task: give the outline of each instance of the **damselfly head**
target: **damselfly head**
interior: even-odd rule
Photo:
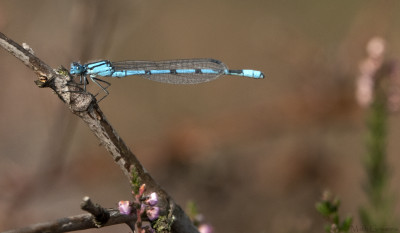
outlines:
[[[79,63],[75,62],[74,61],[71,65],[70,73],[73,75],[82,74],[86,71],[86,70],[85,66],[84,66]]]

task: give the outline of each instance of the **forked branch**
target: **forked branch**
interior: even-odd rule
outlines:
[[[126,145],[108,121],[98,105],[95,98],[89,93],[83,91],[73,80],[68,71],[62,68],[55,70],[35,56],[30,49],[26,49],[5,36],[4,34],[0,33],[0,46],[1,46],[20,60],[28,67],[34,71],[38,78],[35,82],[39,87],[49,87],[55,92],[62,101],[66,103],[70,110],[84,121],[100,141],[122,170],[130,182],[134,180],[140,180],[140,184],[146,184],[146,193],[156,192],[159,198],[160,214],[166,216],[172,213],[174,220],[172,227],[172,232],[181,233],[193,233],[198,232],[196,228],[191,222],[187,215],[183,211],[172,199],[155,181],[145,170],[139,161]]]

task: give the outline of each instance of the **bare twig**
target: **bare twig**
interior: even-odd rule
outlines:
[[[34,224],[23,228],[7,231],[2,233],[44,233],[48,232],[55,233],[67,232],[79,230],[83,230],[93,228],[97,228],[119,224],[127,224],[134,232],[135,223],[138,217],[133,213],[129,215],[120,214],[119,210],[115,209],[108,209],[104,208],[99,205],[92,202],[89,197],[84,197],[80,208],[90,213],[88,214],[84,214],[63,218],[56,220],[43,223]]]
[[[60,99],[66,103],[71,111],[85,122],[97,137],[113,158],[120,167],[130,182],[135,179],[140,178],[141,182],[146,184],[146,193],[157,192],[159,199],[160,215],[166,215],[172,211],[175,220],[172,226],[172,232],[186,232],[184,233],[198,232],[184,212],[160,186],[155,181],[145,170],[136,157],[129,149],[110,124],[96,102],[95,98],[90,94],[85,92],[78,86],[73,81],[68,72],[64,69],[56,71],[24,48],[8,38],[4,34],[0,33],[0,46],[1,46],[15,56],[36,73],[38,77],[36,84],[40,87],[50,87],[58,95]],[[170,206],[174,206],[171,211]]]
[[[49,232],[53,233],[66,232],[88,229],[93,228],[98,228],[94,221],[95,219],[92,214],[79,214],[81,215],[72,216],[48,222],[35,224],[30,226],[18,229],[7,231],[2,233],[44,233]],[[136,215],[124,215],[120,214],[118,210],[110,209],[106,211],[110,216],[109,220],[103,226],[108,226],[126,223],[129,222],[136,222]]]

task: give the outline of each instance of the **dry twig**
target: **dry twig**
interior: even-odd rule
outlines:
[[[83,91],[73,80],[69,73],[64,69],[55,70],[35,56],[30,48],[26,49],[5,36],[4,34],[0,33],[0,46],[23,62],[26,66],[34,71],[38,78],[35,82],[39,87],[49,87],[55,92],[62,101],[66,103],[70,110],[84,121],[104,146],[122,170],[130,182],[134,179],[140,178],[141,182],[146,184],[146,193],[156,192],[159,198],[159,206],[162,214],[168,214],[171,210],[175,219],[172,228],[172,232],[181,233],[190,233],[198,232],[196,228],[187,216],[179,206],[175,204],[171,197],[163,190],[145,170],[136,157],[129,149],[110,124],[97,104],[96,99],[89,93]],[[89,215],[79,215],[78,218],[85,219]],[[76,216],[69,218],[76,219]]]

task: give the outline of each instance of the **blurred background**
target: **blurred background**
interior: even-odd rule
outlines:
[[[400,1],[394,0],[316,1],[206,0],[200,1],[164,0],[84,0],[0,0],[0,31],[19,43],[26,42],[42,60],[55,68],[61,65],[68,67],[72,61],[88,62],[103,59],[114,61],[127,60],[157,60],[211,57],[222,61],[233,69],[251,68],[263,71],[267,77],[263,81],[229,76],[201,85],[168,85],[137,78],[111,79],[110,95],[100,103],[101,108],[118,133],[153,176],[183,208],[190,201],[194,201],[205,218],[218,232],[322,232],[325,221],[315,210],[315,202],[319,200],[323,190],[329,189],[342,199],[341,215],[354,215],[356,225],[358,207],[365,202],[362,187],[365,177],[361,162],[365,153],[365,111],[355,101],[355,82],[360,61],[366,56],[365,46],[372,37],[381,35],[387,42],[387,57],[400,59]],[[91,132],[49,89],[38,89],[34,83],[36,76],[19,61],[5,51],[0,49],[1,90],[0,100],[0,231],[82,213],[79,204],[86,194],[105,207],[116,207],[119,200],[132,200],[129,182]],[[393,178],[392,191],[397,192],[399,155],[400,121],[397,114],[389,118],[388,154]],[[122,225],[84,232],[129,232],[128,228]],[[94,84],[90,92],[98,92]]]

